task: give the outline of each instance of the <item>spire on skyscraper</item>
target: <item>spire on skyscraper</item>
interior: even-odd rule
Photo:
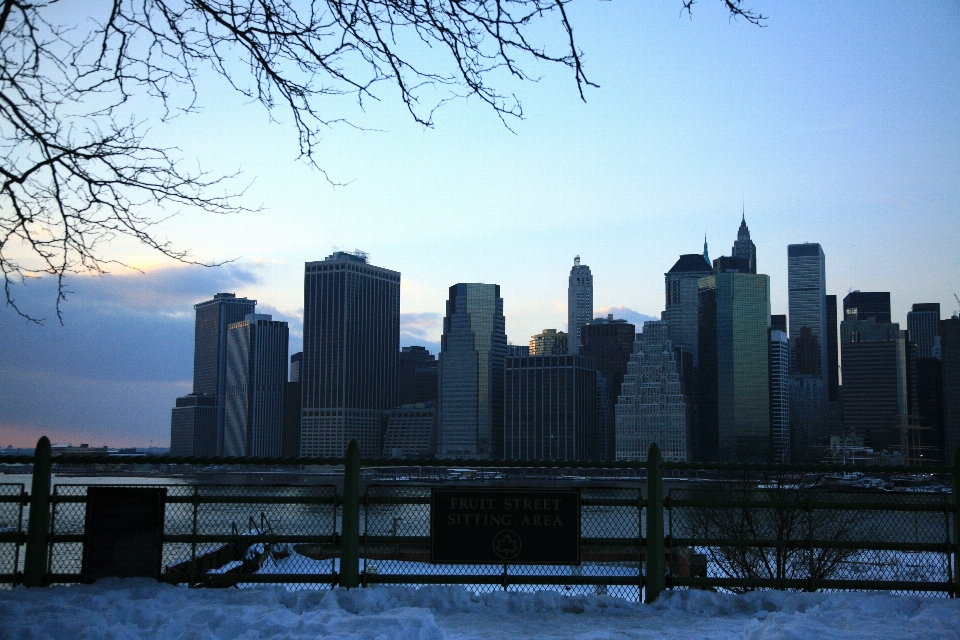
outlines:
[[[708,262],[706,263],[710,263],[709,255],[708,251],[707,238],[705,233],[704,240],[703,253],[704,259]]]
[[[749,273],[756,273],[756,248],[750,237],[750,233],[745,221],[745,211],[743,211],[741,224],[738,230],[737,239],[734,244],[731,253],[732,257],[742,258],[747,260],[749,264]]]

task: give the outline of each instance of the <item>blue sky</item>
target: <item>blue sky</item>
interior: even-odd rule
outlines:
[[[828,292],[843,296],[850,289],[890,291],[895,320],[902,321],[913,302],[941,302],[945,317],[958,307],[952,296],[960,289],[960,2],[752,3],[770,18],[765,29],[727,19],[720,1],[697,2],[692,19],[681,13],[679,0],[647,2],[576,0],[569,9],[591,79],[601,85],[580,102],[572,76],[559,68],[531,65],[537,83],[502,82],[522,100],[526,119],[510,123],[512,133],[478,100],[454,101],[437,112],[432,130],[414,124],[388,88],[363,112],[347,104],[330,104],[369,131],[336,126],[325,135],[317,160],[341,186],[334,187],[297,159],[296,134],[279,111],[273,124],[259,105],[246,103],[215,77],[202,85],[201,113],[153,127],[151,135],[214,171],[243,171],[244,203],[263,211],[224,217],[185,212],[160,226],[160,232],[201,260],[237,259],[230,267],[210,270],[178,267],[141,248],[117,241],[110,250],[144,270],[144,275],[116,270],[106,278],[75,277],[63,327],[49,320],[41,327],[24,325],[7,308],[0,313],[0,444],[30,445],[44,432],[59,441],[123,444],[163,444],[169,439],[169,409],[192,376],[192,304],[223,290],[255,298],[299,332],[303,262],[321,259],[335,249],[365,249],[374,264],[401,271],[404,343],[437,344],[446,293],[455,282],[481,281],[501,284],[509,338],[520,344],[545,327],[566,327],[566,276],[577,253],[595,274],[595,308],[619,307],[656,317],[663,308],[663,275],[681,253],[699,252],[706,233],[712,258],[730,252],[743,205],[758,255],[759,271],[770,274],[773,313],[786,313],[786,244],[820,241],[827,258]],[[41,315],[52,317],[47,283],[33,284],[20,294]]]

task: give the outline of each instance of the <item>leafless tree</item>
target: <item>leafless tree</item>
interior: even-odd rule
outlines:
[[[27,278],[46,275],[58,279],[57,315],[66,292],[64,277],[73,272],[100,272],[115,261],[105,243],[114,237],[129,237],[175,260],[191,262],[190,256],[158,235],[156,225],[183,207],[221,214],[241,210],[228,177],[187,168],[177,150],[154,144],[149,134],[149,119],[137,119],[132,104],[153,103],[164,121],[195,109],[200,75],[210,68],[243,95],[261,104],[271,115],[286,112],[297,130],[301,158],[318,169],[315,152],[321,131],[342,120],[328,109],[329,97],[348,97],[363,105],[386,94],[378,87],[391,85],[415,121],[431,127],[435,109],[454,97],[477,97],[503,120],[522,117],[521,103],[514,95],[500,91],[494,82],[504,72],[524,81],[531,62],[554,63],[571,70],[581,99],[592,82],[587,78],[564,0],[102,0],[68,4],[53,0],[0,0],[0,178],[0,260],[7,303],[22,317],[37,321],[16,302],[13,285]],[[741,7],[740,0],[722,0],[731,14],[757,24],[764,17]],[[541,42],[541,24],[556,25],[547,43]],[[684,11],[691,12],[693,1],[683,1]]]
[[[681,507],[673,520],[676,536],[714,540],[719,544],[704,547],[708,562],[720,576],[728,578],[756,578],[770,580],[822,580],[835,577],[858,552],[850,548],[808,547],[807,541],[847,542],[857,540],[865,534],[866,519],[863,513],[850,509],[809,509],[809,503],[848,500],[848,496],[828,493],[818,489],[819,476],[807,476],[800,478],[777,477],[759,488],[755,481],[725,481],[709,489],[685,491],[683,496],[716,506]],[[731,591],[743,593],[754,589],[735,587]],[[736,541],[740,544],[723,544],[723,541]]]

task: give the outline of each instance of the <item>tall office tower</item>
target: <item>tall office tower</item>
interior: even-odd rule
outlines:
[[[288,374],[287,367],[289,332],[287,322],[275,321],[268,314],[250,314],[243,320],[228,327],[224,444],[224,456],[282,456],[285,386]]]
[[[298,352],[290,356],[289,375],[289,381],[285,383],[284,394],[284,408],[282,448],[282,455],[286,457],[296,457],[300,455],[300,436],[302,395],[301,376],[303,353]]]
[[[563,355],[569,353],[578,353],[569,351],[569,335],[563,332],[559,332],[555,329],[544,329],[542,332],[531,337],[529,344],[529,355]]]
[[[503,458],[513,460],[594,460],[596,456],[597,372],[593,358],[576,355],[507,357],[504,375],[504,441]]]
[[[826,312],[827,324],[826,328],[827,344],[827,378],[828,402],[839,402],[839,365],[838,342],[838,311],[836,295],[826,295]],[[832,435],[840,435],[838,431]],[[830,425],[836,427],[840,425]]]
[[[215,455],[224,455],[224,421],[226,374],[226,346],[228,325],[243,320],[245,316],[254,312],[257,301],[244,298],[236,298],[235,293],[217,293],[213,299],[194,305],[196,311],[193,394],[217,397],[217,423],[215,428],[216,448]]]
[[[922,444],[934,447],[929,456],[925,454],[924,458],[930,457],[930,464],[945,464],[951,461],[951,453],[947,450],[944,440],[944,421],[943,367],[940,358],[918,358],[916,362],[916,385],[917,406],[916,411],[921,432]]]
[[[794,373],[789,377],[789,409],[791,452],[792,461],[797,463],[810,462],[818,462],[822,457],[820,448],[827,443],[824,425],[827,411],[825,385],[824,381],[817,375]]]
[[[873,317],[877,324],[891,323],[890,292],[863,292],[856,290],[847,295],[843,300],[844,316],[843,320],[849,320],[853,314],[858,320],[866,320]]]
[[[302,392],[301,453],[306,456],[342,456],[350,439],[358,439],[362,457],[379,456],[383,448],[380,437],[381,415],[396,405],[397,365],[399,349],[400,273],[369,264],[366,253],[335,252],[324,260],[305,263]]]
[[[906,345],[905,334],[896,323],[878,322],[875,314],[860,320],[859,312],[850,308],[845,298],[845,320],[840,324],[841,362],[843,377],[842,407],[845,430],[864,439],[864,445],[879,451],[890,448],[899,448],[901,444],[901,430],[907,423],[908,406]]]
[[[821,371],[821,341],[814,336],[810,327],[805,326],[800,329],[799,335],[793,342],[792,367],[794,374],[811,375],[819,378]]]
[[[217,397],[192,394],[177,398],[176,405],[172,410],[171,421],[171,441],[170,454],[174,456],[216,456]]]
[[[784,314],[771,314],[771,330],[782,331],[780,332],[787,333],[787,316]]]
[[[570,272],[568,283],[568,334],[570,338],[568,342],[568,351],[572,354],[578,354],[581,340],[580,328],[593,317],[593,282],[590,267],[581,264],[579,255],[574,258],[574,264]]]
[[[665,308],[662,319],[667,322],[670,340],[674,347],[688,347],[692,354],[694,367],[698,367],[698,278],[711,275],[713,270],[705,255],[697,254],[683,254],[665,275]]]
[[[529,345],[521,345],[507,344],[507,356],[530,356],[530,349]]]
[[[780,329],[771,328],[769,345],[771,447],[773,462],[778,463],[787,463],[791,461],[790,424],[790,386],[789,363],[789,341],[786,332]]]
[[[582,327],[580,354],[595,359],[598,370],[603,379],[602,384],[606,396],[604,404],[609,415],[598,421],[598,440],[596,450],[597,459],[603,461],[611,461],[615,459],[615,422],[613,413],[620,393],[621,386],[634,345],[636,326],[621,319],[614,320],[612,314],[604,318],[593,319]]]
[[[438,363],[435,357],[422,346],[403,347],[399,355],[398,372],[398,406],[429,402],[436,403],[438,396]]]
[[[699,280],[699,341],[700,361],[698,381],[699,403],[699,459],[707,461],[765,462],[770,458],[769,334],[770,310],[769,279],[767,275],[720,271]]]
[[[435,454],[437,437],[436,406],[434,402],[406,404],[390,410],[384,439],[383,458],[409,458],[431,457]]]
[[[939,336],[940,308],[939,303],[920,303],[912,305],[912,311],[907,313],[907,322],[910,340],[917,344],[917,359],[936,357],[933,349]]]
[[[741,224],[738,230],[737,239],[734,244],[731,252],[731,256],[747,260],[747,273],[756,274],[757,265],[756,262],[756,249],[755,245],[750,238],[749,230],[745,222],[745,213],[742,218]]]
[[[803,328],[807,327],[817,343],[815,368],[804,373],[816,375],[825,381],[828,377],[827,338],[827,317],[825,283],[825,258],[821,247],[818,243],[788,244],[788,292],[789,316],[789,337],[795,348]],[[792,354],[792,373],[798,373],[799,359],[795,350]]]
[[[940,322],[939,331],[941,341],[942,363],[943,422],[944,430],[945,462],[953,463],[956,449],[960,447],[960,318],[955,316]]]
[[[644,323],[642,333],[637,336],[616,408],[616,461],[645,460],[651,443],[657,442],[665,461],[688,461],[687,444],[689,409],[666,322],[649,321]]]
[[[507,345],[503,307],[499,284],[461,283],[450,287],[441,343],[438,408],[440,417],[438,456],[450,457],[500,458],[503,454],[503,376]]]
[[[289,381],[294,382],[301,382],[301,376],[303,356],[303,352],[299,352],[291,355],[290,359],[289,376]]]

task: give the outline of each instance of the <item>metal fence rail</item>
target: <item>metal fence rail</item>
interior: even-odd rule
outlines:
[[[334,486],[224,486],[167,484],[161,579],[174,584],[214,587],[275,583],[294,588],[329,588],[333,586],[460,584],[475,591],[556,589],[566,593],[597,593],[650,602],[665,588],[708,588],[741,592],[754,589],[871,590],[958,596],[958,485],[960,466],[923,470],[952,476],[953,494],[824,491],[823,474],[856,469],[810,465],[696,465],[660,462],[655,444],[647,462],[568,466],[631,469],[644,481],[631,486],[600,481],[580,485],[580,565],[492,565],[430,564],[430,483],[370,482],[361,487],[361,462],[367,468],[410,466],[451,467],[462,463],[448,461],[360,461],[355,445],[344,459],[322,460],[344,466],[343,491]],[[27,496],[22,485],[0,485],[0,584],[37,585],[80,582],[88,484],[50,486],[49,445],[37,449],[32,492]],[[710,479],[665,480],[664,469],[680,472],[710,470]],[[509,469],[520,465],[471,460],[463,466]],[[230,459],[220,463],[262,465],[279,461]],[[562,468],[565,464],[525,463],[527,467]],[[69,464],[104,463],[101,459],[70,459]],[[503,477],[495,482],[508,486],[517,481]]]

